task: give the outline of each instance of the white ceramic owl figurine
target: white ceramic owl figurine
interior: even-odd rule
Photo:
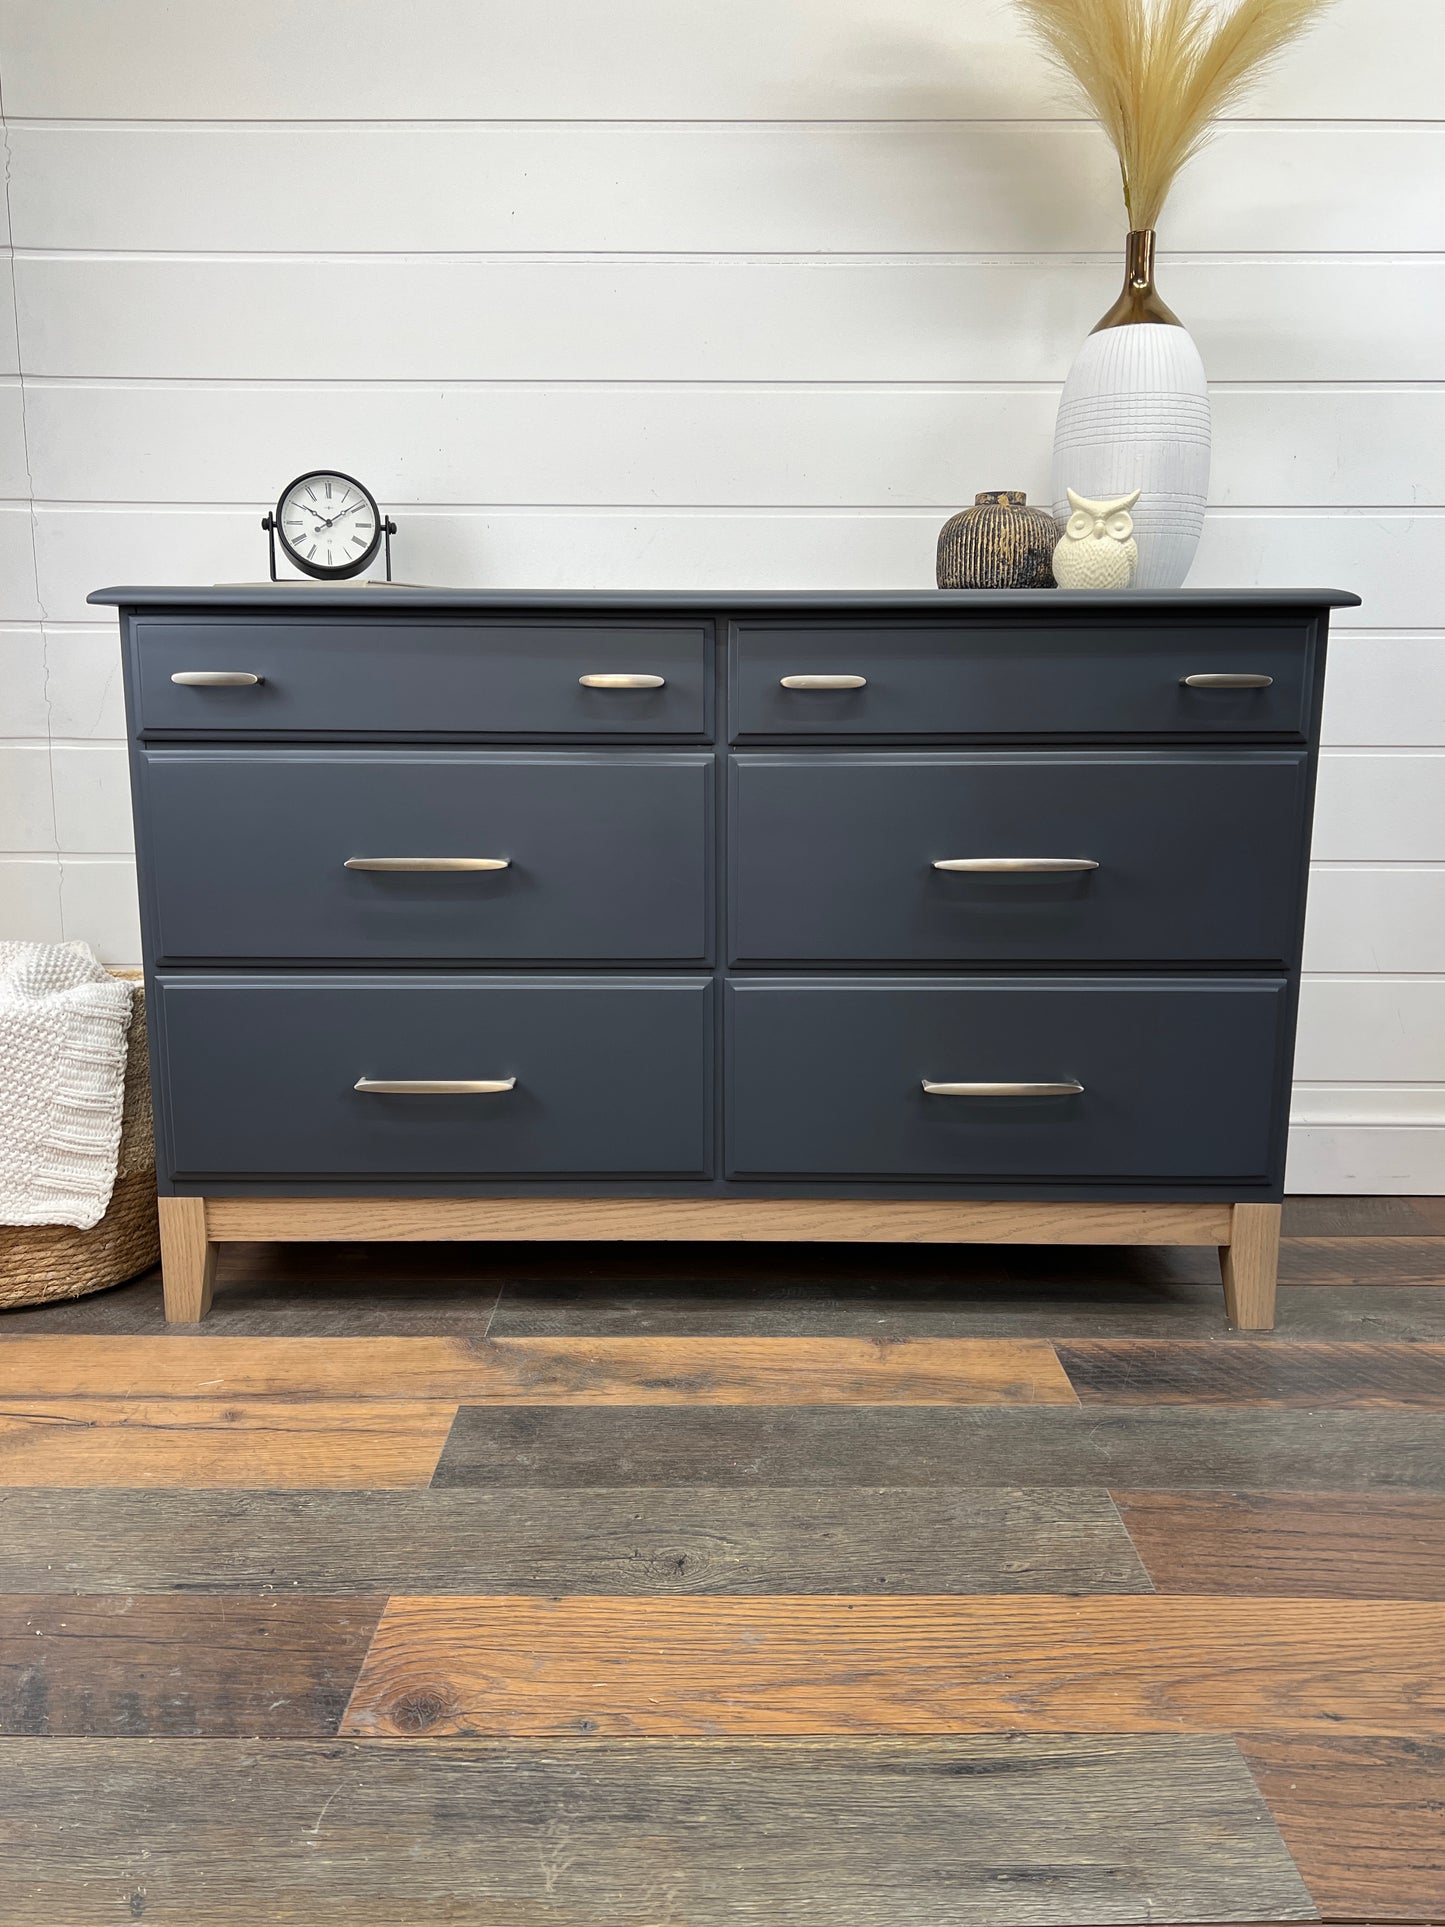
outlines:
[[[1138,562],[1138,548],[1133,536],[1134,521],[1130,511],[1139,500],[1142,489],[1109,501],[1095,501],[1082,497],[1071,488],[1066,491],[1071,512],[1053,556],[1053,570],[1057,586],[1068,589],[1121,590],[1131,587]]]

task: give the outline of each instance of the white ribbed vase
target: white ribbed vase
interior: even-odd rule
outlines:
[[[1198,545],[1207,500],[1211,450],[1210,404],[1203,364],[1191,335],[1172,319],[1115,319],[1128,313],[1170,315],[1153,290],[1153,234],[1130,235],[1130,268],[1119,304],[1082,346],[1065,383],[1056,425],[1052,491],[1055,516],[1062,524],[1068,517],[1067,488],[1092,499],[1112,500],[1139,488],[1143,492],[1132,514],[1140,560],[1133,587],[1146,590],[1173,589],[1183,585]]]

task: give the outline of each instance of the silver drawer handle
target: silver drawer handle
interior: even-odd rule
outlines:
[[[859,689],[866,686],[867,679],[861,675],[847,674],[797,674],[780,678],[780,687],[792,690],[834,691]]]
[[[1030,1083],[1024,1082],[935,1082],[925,1079],[921,1085],[926,1094],[950,1097],[1055,1097],[1081,1094],[1084,1087],[1076,1081]]]
[[[1194,673],[1181,679],[1181,686],[1202,689],[1245,689],[1266,688],[1272,686],[1274,678],[1264,674],[1242,672],[1232,673]]]
[[[665,686],[665,677],[653,674],[621,673],[595,673],[582,675],[578,680],[581,687],[601,689],[625,689],[629,690],[661,688]]]
[[[389,872],[455,872],[498,871],[510,868],[510,859],[483,857],[354,857],[344,861],[344,867],[349,870]]]
[[[992,858],[947,859],[937,860],[931,866],[936,870],[947,872],[986,873],[1044,873],[1093,871],[1100,867],[1096,860],[1077,858],[1058,858],[996,857]]]
[[[412,1080],[372,1079],[362,1077],[352,1087],[360,1093],[415,1095],[493,1094],[509,1092],[515,1088],[517,1078],[456,1080]]]
[[[264,678],[249,672],[203,671],[174,672],[169,679],[174,684],[185,686],[210,687],[229,687],[252,686],[260,684]]]

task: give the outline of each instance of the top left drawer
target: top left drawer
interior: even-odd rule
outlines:
[[[455,622],[347,619],[203,621],[133,618],[130,637],[133,728],[151,734],[451,735],[485,737],[705,737],[711,734],[710,624],[681,622],[472,620]]]

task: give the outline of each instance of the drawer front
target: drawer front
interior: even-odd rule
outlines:
[[[1284,1072],[1286,989],[1282,982],[1240,980],[855,980],[733,983],[728,993],[728,1172],[733,1176],[1043,1181],[1266,1181],[1283,1147],[1275,1105]],[[923,1083],[1082,1086],[1055,1094],[927,1093]]]
[[[230,750],[152,749],[141,753],[145,865],[158,960],[707,960],[710,949],[712,759],[705,753],[270,750],[256,747]],[[397,863],[506,864],[505,868],[395,869]]]
[[[731,758],[731,953],[734,961],[1210,961],[1285,965],[1296,949],[1309,780],[1303,750],[912,753],[810,751],[741,753]],[[938,865],[1095,864],[1097,868],[937,869]]]
[[[711,984],[705,979],[276,978],[158,979],[156,1000],[163,1112],[171,1173],[176,1178],[703,1176],[709,1167]],[[356,1090],[361,1078],[379,1082],[465,1081],[513,1085],[509,1089],[450,1093]]]
[[[1306,732],[1312,625],[1298,618],[1163,622],[1083,617],[1064,624],[922,623],[910,626],[845,623],[740,623],[735,629],[731,737],[884,735],[941,737],[996,733],[1023,736],[1274,734],[1301,738]],[[1269,676],[1269,684],[1246,688],[1189,687],[1184,680],[1194,674]],[[854,686],[820,687],[842,678]]]
[[[707,734],[711,624],[702,623],[463,621],[185,621],[142,617],[132,626],[139,727],[145,730],[206,734],[221,732],[528,734],[532,735]],[[219,675],[258,677],[258,681],[230,684],[175,682],[174,677]],[[586,676],[646,678],[645,686],[585,686]]]

